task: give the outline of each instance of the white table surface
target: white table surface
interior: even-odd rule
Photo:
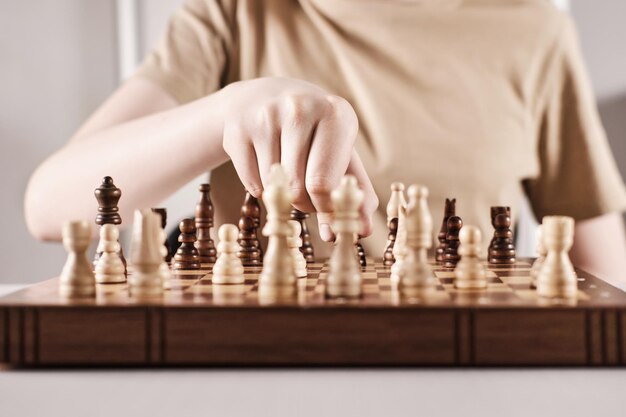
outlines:
[[[360,416],[487,416],[510,417],[559,416],[626,416],[626,369],[421,369],[404,369],[226,369],[122,370],[0,370],[0,416],[90,416],[172,417],[200,415],[207,416]],[[0,296],[22,287],[0,285]]]

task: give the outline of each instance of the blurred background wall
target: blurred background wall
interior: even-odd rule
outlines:
[[[36,242],[27,232],[22,213],[23,194],[30,174],[45,157],[62,145],[87,116],[101,103],[116,86],[120,77],[120,48],[117,36],[120,6],[126,4],[127,0],[65,0],[30,2],[0,0],[0,145],[0,186],[2,191],[0,225],[3,239],[0,245],[1,283],[35,282],[48,278],[60,270],[65,260],[65,253],[61,245]],[[626,26],[626,2],[622,0],[558,0],[559,4],[569,8],[578,24],[583,49],[597,96],[602,117],[623,176],[626,176]],[[134,9],[136,13],[133,23],[138,29],[137,53],[140,57],[155,43],[164,29],[169,15],[182,0],[138,0]],[[166,202],[172,221],[192,211],[196,198],[195,181]]]

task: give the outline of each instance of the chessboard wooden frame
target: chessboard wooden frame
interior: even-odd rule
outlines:
[[[626,293],[583,271],[577,270],[582,297],[574,302],[549,301],[529,298],[514,302],[496,291],[488,297],[458,297],[433,303],[411,300],[378,299],[367,295],[361,300],[326,301],[315,289],[322,281],[319,268],[309,274],[316,280],[311,299],[262,305],[258,300],[235,303],[228,299],[218,303],[213,293],[209,301],[180,298],[138,300],[128,297],[122,299],[62,300],[57,295],[58,279],[48,280],[0,299],[0,363],[18,367],[73,366],[355,366],[622,366],[626,363]],[[513,291],[525,291],[521,278],[512,273]],[[526,271],[530,263],[528,259],[522,270]],[[442,294],[453,290],[440,288]]]

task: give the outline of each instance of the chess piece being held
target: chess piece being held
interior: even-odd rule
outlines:
[[[236,226],[232,224],[224,224],[219,228],[218,235],[219,236],[218,251],[219,255],[213,269],[212,283],[217,284],[240,284],[244,283],[244,269],[241,261],[236,254],[239,247],[237,240],[238,230]]]
[[[95,294],[95,277],[90,263],[87,257],[87,250],[91,241],[91,228],[88,222],[84,221],[72,221],[64,224],[62,230],[63,244],[68,253],[68,257],[60,275],[59,282],[59,291],[61,296],[73,298],[86,297],[93,297]]]
[[[117,228],[114,224],[103,224],[100,230],[100,241],[98,247],[102,249],[102,253],[97,262],[95,268],[95,278],[97,283],[119,283],[126,282],[125,267],[119,255],[120,245],[118,241],[119,237],[119,232]]]
[[[407,253],[399,273],[398,287],[401,293],[406,296],[418,296],[425,295],[435,289],[436,279],[428,262],[427,252],[432,246],[432,218],[427,204],[428,190],[425,186],[411,185],[408,190],[409,201],[407,207],[405,220],[407,236]]]
[[[287,239],[291,232],[288,222],[290,217],[291,203],[291,195],[289,188],[288,179],[283,167],[279,164],[271,165],[269,182],[263,193],[263,201],[267,210],[267,221],[263,229],[263,234],[269,237],[266,252],[263,261],[263,269],[259,277],[259,297],[265,300],[272,300],[295,295],[297,287],[297,279],[295,273],[293,257],[289,249]]]
[[[460,243],[458,252],[461,257],[460,261],[458,262],[454,271],[455,275],[455,287],[461,289],[483,289],[487,287],[487,282],[486,271],[480,260],[480,252],[482,241],[481,230],[474,226],[468,225],[462,228],[459,235]]]
[[[331,297],[357,297],[361,295],[362,279],[355,244],[357,235],[360,229],[359,209],[364,199],[364,194],[359,188],[355,177],[347,175],[342,178],[339,186],[331,194],[334,212],[333,230],[336,236],[335,245],[329,263],[329,272],[326,279],[326,296]]]
[[[574,222],[573,218],[564,216],[547,216],[543,218],[542,227],[543,241],[547,251],[546,257],[537,275],[537,292],[540,296],[552,298],[575,298],[577,293],[577,277],[572,264],[569,258],[568,253],[573,243],[574,231]]]

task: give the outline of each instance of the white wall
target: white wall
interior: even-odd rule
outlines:
[[[2,2],[0,16],[0,157],[0,187],[2,191],[0,225],[4,238],[0,251],[1,274],[0,283],[36,282],[57,274],[66,258],[61,246],[36,242],[28,235],[22,215],[22,202],[25,185],[31,172],[51,152],[61,146],[81,122],[117,85],[117,56],[114,0],[85,1],[81,0],[56,0],[45,2]],[[598,94],[600,110],[623,174],[626,175],[626,24],[626,3],[622,0],[571,0],[572,12],[579,25],[583,48],[594,86]],[[182,0],[139,0],[140,52],[144,53],[156,42],[163,30],[168,16]],[[172,223],[179,216],[190,213],[194,206],[196,181],[164,204],[170,209]]]

